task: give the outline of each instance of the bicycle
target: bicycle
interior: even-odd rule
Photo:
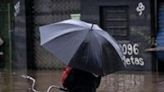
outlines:
[[[35,88],[35,83],[36,83],[35,79],[30,76],[25,75],[21,75],[21,77],[31,80],[32,82],[31,90],[34,92],[41,92],[37,90]],[[68,92],[68,90],[62,87],[54,85],[50,85],[52,86],[49,86],[46,92],[50,92],[52,88],[55,88],[61,91],[62,92]]]

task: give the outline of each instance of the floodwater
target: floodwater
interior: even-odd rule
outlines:
[[[120,72],[111,74],[102,78],[100,86],[97,91],[98,92],[164,92],[164,74],[161,74],[149,72],[134,72],[130,71],[132,72]],[[27,71],[17,71],[10,73],[4,72],[0,72],[0,92],[43,92],[48,92],[47,89],[52,85],[61,86],[61,82],[60,79],[61,75],[61,71],[60,70],[54,71],[56,70],[45,70],[33,71],[29,71],[25,70]],[[55,88],[53,88],[48,91],[50,92],[62,92]],[[35,84],[32,83],[35,81]]]

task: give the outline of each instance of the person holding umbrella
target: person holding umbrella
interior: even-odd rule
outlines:
[[[124,70],[126,65],[126,64],[123,59],[124,56],[120,47],[116,40],[110,35],[105,31],[95,24],[91,24],[80,20],[76,20],[70,19],[59,22],[42,26],[39,28],[41,41],[41,45],[59,59],[59,61],[62,61],[65,65],[70,67],[68,73],[67,71],[68,75],[64,78],[67,80],[72,80],[67,87],[69,89],[71,89],[71,92],[96,92],[96,89],[100,83],[101,76],[104,76],[117,71]],[[87,89],[82,89],[82,87],[86,88]],[[87,87],[87,86],[91,86],[92,87]],[[65,83],[64,86],[66,86]]]

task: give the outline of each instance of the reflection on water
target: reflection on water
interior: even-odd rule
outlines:
[[[156,85],[152,82],[154,82],[153,76],[149,73],[145,73],[147,74],[143,73],[141,74],[137,73],[139,74],[135,73],[136,74],[132,73],[128,73],[124,74],[126,73],[122,74],[124,73],[120,74],[118,73],[116,74],[112,74],[105,77],[104,78],[102,81],[101,86],[99,89],[100,89],[100,92],[155,92],[154,89],[155,91],[154,87]]]
[[[57,89],[53,87],[57,86],[61,86],[61,82],[60,79],[61,75],[61,71],[46,70],[42,71],[41,70],[39,71],[30,71],[22,72],[16,71],[18,72],[13,72],[12,76],[8,77],[5,72],[0,72],[0,92],[42,92],[47,92],[48,89],[48,87],[50,92],[62,92]],[[164,84],[163,79],[164,81],[164,78],[160,77],[159,76],[158,81],[156,77],[157,77],[156,74],[139,72],[140,73],[133,72],[130,73],[117,73],[111,74],[107,76],[103,77],[103,78],[97,92],[164,92],[164,88],[162,87]],[[36,82],[36,85],[34,85],[34,82]],[[53,85],[54,85],[56,86],[52,86]],[[162,76],[161,74],[160,76]],[[12,83],[11,81],[12,79]],[[52,87],[52,89],[50,88]]]

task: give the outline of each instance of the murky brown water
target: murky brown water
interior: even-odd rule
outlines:
[[[164,76],[163,74],[159,75],[156,74],[158,73],[144,72],[129,72],[125,73],[117,73],[111,74],[107,76],[103,77],[103,78],[97,92],[164,92]],[[30,76],[35,79],[36,79],[36,85],[33,87],[40,92],[47,92],[48,87],[52,85],[56,85],[61,86],[60,77],[61,75],[61,71],[45,70],[42,70],[38,71],[18,71],[14,72],[11,74],[3,72],[0,72],[0,92],[35,92],[31,90],[32,80],[21,77],[21,75],[26,75]],[[49,92],[62,92],[54,88]]]

